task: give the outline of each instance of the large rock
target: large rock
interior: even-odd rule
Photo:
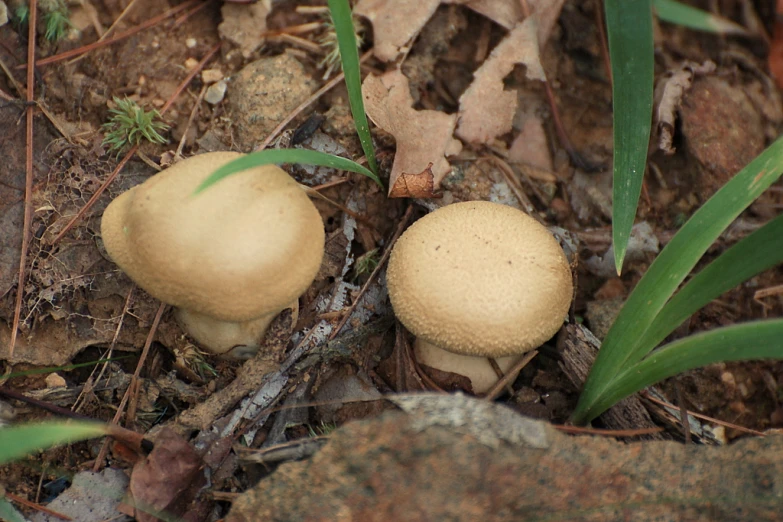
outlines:
[[[243,152],[247,152],[266,138],[276,126],[298,106],[310,97],[317,87],[316,83],[306,71],[300,62],[287,53],[275,57],[265,58],[252,62],[241,70],[230,85],[228,93],[229,110],[235,125],[233,135]]]
[[[742,440],[729,447],[686,446],[675,442],[660,442],[624,444],[608,438],[565,436],[546,424],[524,418],[502,406],[458,396],[428,395],[422,403],[406,410],[418,409],[419,414],[388,413],[376,419],[350,423],[334,433],[326,446],[310,460],[282,465],[276,472],[236,500],[226,522],[259,521],[460,521],[541,520],[598,521],[633,520],[639,522],[658,520],[677,521],[779,520],[783,497],[783,439],[776,436]]]

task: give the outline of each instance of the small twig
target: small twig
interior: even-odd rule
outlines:
[[[96,191],[88,201],[54,239],[52,244],[59,242],[65,235],[84,215],[95,203],[103,193],[114,180],[122,169],[137,151],[140,146],[134,145],[126,154],[117,166],[103,183]],[[185,88],[220,48],[220,43],[213,47],[195,68],[188,75],[179,86],[159,112],[162,116],[167,111]]]
[[[370,286],[375,280],[388,259],[394,245],[404,230],[413,213],[413,205],[409,205],[405,213],[400,221],[394,234],[377,265],[344,315],[342,319],[334,329],[328,339],[333,340],[340,332],[350,318],[364,295]]]
[[[109,362],[105,362],[102,366],[98,376],[93,379],[97,367],[94,367],[73,405],[72,410],[78,413],[85,403],[79,404],[83,397],[94,390],[96,383],[100,382],[101,378],[108,367]],[[128,314],[135,285],[132,285],[126,297],[125,303],[117,326],[115,330],[113,338],[107,351],[102,357],[104,359],[111,359],[120,332],[123,325],[125,316]]]
[[[133,28],[118,34],[114,37],[101,41],[99,41],[46,58],[42,59],[37,62],[38,66],[46,65],[69,59],[91,51],[97,49],[107,46],[132,36],[145,29],[155,26],[160,22],[186,9],[197,2],[199,0],[189,0]],[[19,64],[17,68],[24,68],[28,64]],[[208,0],[204,2],[208,4]]]
[[[55,517],[64,520],[69,521],[73,520],[71,517],[52,510],[39,504],[31,502],[6,490],[4,496],[11,500],[27,507]]]
[[[28,60],[31,65],[27,71],[27,86],[26,99],[28,104],[26,110],[26,142],[25,183],[24,210],[22,240],[17,288],[8,359],[12,361],[19,327],[26,275],[26,258],[29,245],[29,240],[32,216],[33,166],[33,151],[34,143],[33,139],[34,107],[34,87],[36,26],[37,10],[37,0],[29,0]]]
[[[187,137],[187,133],[198,113],[201,103],[205,95],[207,89],[207,85],[204,85],[198,95],[183,132],[175,154],[175,160],[180,158]]]
[[[496,399],[504,389],[506,385],[512,382],[523,368],[539,353],[536,349],[524,355],[500,380],[486,393],[484,399],[488,401],[492,401]]]
[[[130,10],[134,7],[138,0],[131,0],[130,2],[120,14],[117,18],[112,24],[103,34],[99,36],[98,42],[104,41],[112,32],[115,27],[123,20]],[[83,59],[84,55],[81,55],[68,62],[69,65],[76,63],[80,60]]]
[[[661,427],[615,430],[563,425],[551,425],[557,430],[565,433],[577,435],[610,436],[608,437],[632,437],[649,435],[663,432],[665,428]]]
[[[688,410],[686,410],[689,415],[693,417],[720,425],[729,428],[744,432],[751,435],[760,436],[766,436],[765,432],[762,432],[744,427],[739,425],[724,421],[695,412]],[[677,406],[671,404],[656,398],[645,391],[638,392],[644,399],[673,410],[678,410]]]
[[[344,74],[340,73],[334,78],[328,82],[303,103],[293,110],[289,116],[283,120],[255,150],[256,151],[264,150],[286,127],[293,120],[304,110],[344,79]],[[372,50],[369,50],[360,57],[360,63],[364,62],[372,56]]]
[[[150,348],[162,316],[166,308],[165,303],[161,303],[158,309],[150,329],[147,337],[135,371],[112,421],[111,424],[119,427],[119,423],[130,397],[132,390],[138,389],[139,375],[148,355]],[[103,444],[93,466],[93,471],[96,472],[100,469],[100,464],[104,459],[108,450],[108,440],[104,440]]]

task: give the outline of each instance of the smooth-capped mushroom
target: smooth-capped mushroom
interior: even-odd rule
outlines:
[[[201,345],[213,353],[245,358],[257,351],[260,341],[270,322],[280,311],[291,306],[312,282],[320,266],[324,250],[325,233],[320,215],[305,193],[285,171],[273,165],[252,168],[230,176],[195,196],[194,191],[214,170],[243,155],[232,152],[213,152],[187,158],[117,197],[105,210],[101,224],[101,234],[108,254],[126,274],[151,295],[177,308],[175,314],[183,329]]]
[[[433,368],[460,374],[470,378],[474,393],[486,392],[498,379],[487,358],[495,358],[502,371],[506,371],[524,354],[550,339],[562,326],[571,302],[573,286],[569,264],[559,244],[545,227],[518,209],[481,200],[445,206],[423,217],[406,230],[393,248],[387,271],[388,290],[395,313],[401,322],[416,336],[415,354],[418,361]]]

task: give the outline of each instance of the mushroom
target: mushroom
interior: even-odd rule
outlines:
[[[562,326],[571,302],[573,286],[569,264],[559,244],[546,228],[521,211],[504,205],[481,201],[472,201],[445,206],[420,219],[405,231],[392,250],[386,275],[389,295],[397,318],[417,337],[414,350],[417,361],[433,368],[469,377],[474,393],[485,393],[498,379],[487,358],[494,358],[505,373],[523,354],[539,346],[553,336]]]
[[[255,353],[270,322],[281,311],[296,304],[299,296],[309,287],[320,267],[324,249],[325,233],[320,215],[306,194],[288,174],[277,166],[268,165],[245,170],[224,179],[196,196],[194,190],[216,169],[243,155],[235,152],[212,152],[185,159],[120,195],[105,210],[101,224],[103,242],[110,257],[126,274],[151,295],[176,307],[175,316],[185,331],[206,350],[231,357],[245,358]]]

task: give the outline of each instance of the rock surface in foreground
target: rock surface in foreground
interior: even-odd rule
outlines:
[[[783,438],[775,436],[742,440],[729,447],[685,446],[675,442],[659,442],[622,444],[611,439],[565,436],[544,423],[526,419],[503,407],[460,396],[425,395],[418,406],[402,408],[419,413],[388,413],[376,419],[350,423],[334,433],[326,446],[310,460],[286,464],[236,501],[226,522],[256,521],[499,521],[503,520],[638,521],[780,521],[783,490]]]

